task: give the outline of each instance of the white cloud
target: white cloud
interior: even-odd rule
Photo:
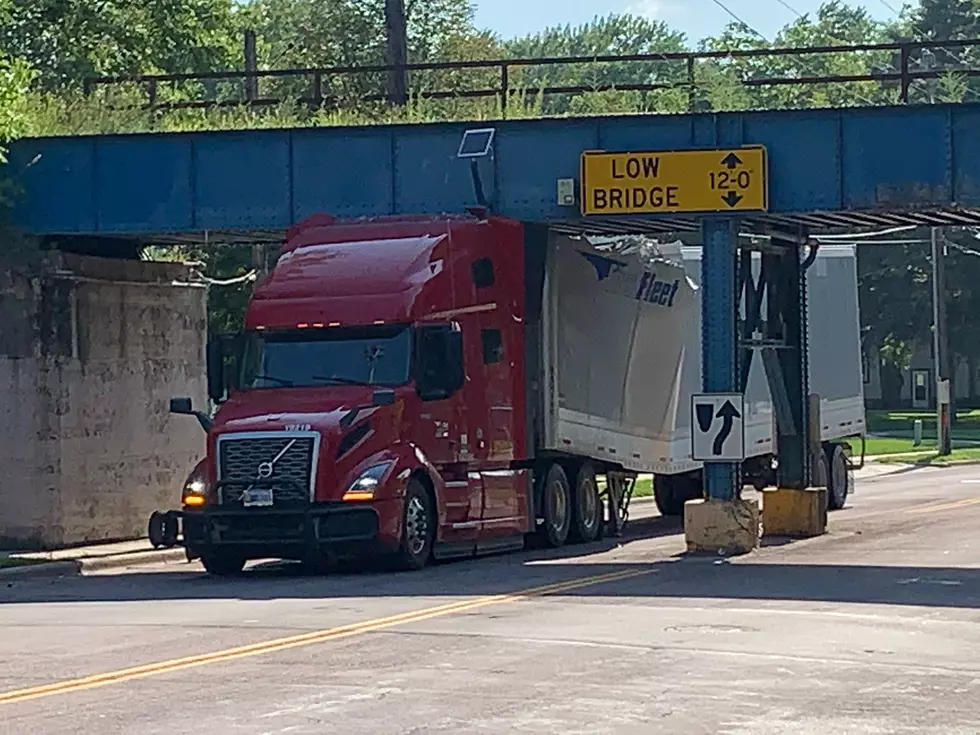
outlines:
[[[630,4],[626,6],[626,12],[646,18],[650,20],[670,20],[676,18],[680,9],[677,3],[670,0],[633,0]]]
[[[635,0],[632,4],[627,7],[627,12],[653,20],[662,20],[667,9],[663,0]]]

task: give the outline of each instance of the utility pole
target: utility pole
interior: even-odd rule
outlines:
[[[257,71],[258,67],[257,59],[256,32],[252,29],[246,29],[244,32],[244,65],[245,71],[253,73]],[[247,76],[245,80],[245,98],[248,103],[254,102],[258,97],[258,78],[255,76]]]
[[[933,335],[934,369],[936,378],[937,442],[939,456],[948,456],[951,451],[951,439],[950,435],[951,415],[950,365],[946,324],[945,283],[945,242],[940,243],[939,229],[934,226],[931,230],[933,305]]]
[[[405,0],[385,0],[385,17],[387,40],[387,53],[386,64],[391,67],[397,67],[389,72],[387,93],[389,102],[392,106],[404,107],[407,103],[407,72],[405,68],[408,62],[407,35],[407,22],[405,4]]]

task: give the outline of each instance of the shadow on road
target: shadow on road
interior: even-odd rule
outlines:
[[[714,557],[676,555],[664,560],[662,548],[654,560],[644,564],[641,551],[620,563],[598,560],[597,554],[637,540],[681,534],[680,523],[657,517],[635,524],[624,538],[606,540],[596,544],[446,563],[413,574],[357,569],[313,575],[299,564],[272,563],[255,565],[238,578],[210,578],[197,566],[171,567],[165,572],[143,572],[6,583],[0,590],[0,604],[71,602],[306,599],[475,597],[521,592],[535,587],[630,570],[644,573],[624,580],[604,582],[560,593],[569,597],[674,598],[826,602],[907,605],[940,608],[980,608],[980,569],[934,567],[772,563],[751,557],[732,562]]]

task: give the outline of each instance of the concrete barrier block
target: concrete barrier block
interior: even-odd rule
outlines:
[[[762,511],[763,535],[768,536],[777,536],[801,538],[808,538],[825,534],[827,527],[827,488],[809,488],[805,490],[785,489],[772,489],[763,492]]]
[[[688,552],[721,552],[729,554],[745,554],[757,548],[759,541],[759,506],[756,500],[711,501],[699,499],[686,502],[684,512],[684,526]]]

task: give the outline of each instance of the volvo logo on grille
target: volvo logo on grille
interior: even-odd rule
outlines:
[[[267,479],[273,476],[274,466],[272,462],[267,461],[259,464],[257,470],[257,475],[259,479]]]

